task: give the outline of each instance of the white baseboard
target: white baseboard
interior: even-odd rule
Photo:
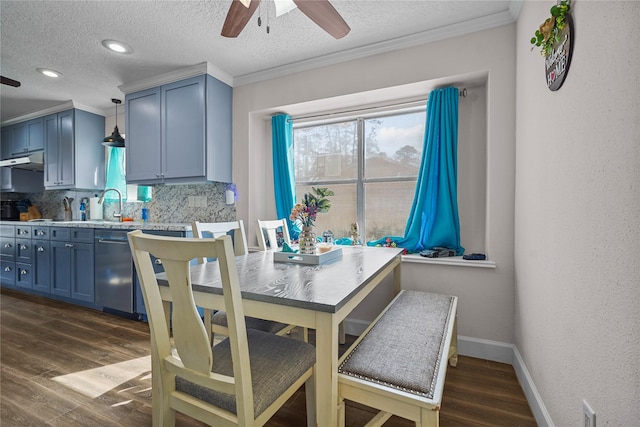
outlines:
[[[523,360],[516,346],[512,344],[463,336],[458,335],[458,354],[503,363],[507,363],[513,366],[517,377],[520,383],[537,423],[541,427],[554,427],[552,420],[542,400]],[[360,335],[368,327],[369,322],[353,319],[345,319],[345,330],[348,335]]]

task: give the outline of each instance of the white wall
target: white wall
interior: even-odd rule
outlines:
[[[248,225],[249,240],[254,240],[256,219],[274,217],[270,143],[270,123],[264,120],[273,113],[283,111],[293,115],[350,106],[355,102],[381,103],[385,100],[407,98],[418,95],[425,97],[434,86],[445,84],[486,84],[486,135],[478,136],[487,143],[487,162],[486,251],[497,264],[496,269],[486,269],[417,264],[403,264],[402,283],[404,288],[431,290],[459,295],[459,334],[509,343],[513,342],[514,283],[513,262],[513,232],[515,129],[515,24],[437,42],[234,88],[233,108],[234,180],[238,187],[237,216]],[[360,310],[353,315],[366,321],[372,319],[389,297],[387,288],[382,290],[367,302],[368,308]],[[366,99],[357,101],[353,94],[366,93]]]
[[[586,399],[596,413],[598,426],[638,426],[640,420],[640,206],[640,3],[633,1],[573,1],[573,15],[575,23],[575,48],[567,78],[558,92],[550,92],[545,85],[543,60],[537,52],[530,52],[529,38],[548,15],[554,1],[525,1],[517,25],[517,130],[515,229],[516,296],[515,305],[515,341],[553,422],[557,426],[582,426],[582,400]]]

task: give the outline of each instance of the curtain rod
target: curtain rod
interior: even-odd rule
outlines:
[[[419,103],[425,102],[429,99],[427,97],[426,99],[418,100],[396,104],[392,104],[387,106],[381,106],[364,108],[360,108],[352,110],[349,110],[332,113],[319,114],[315,115],[303,116],[292,118],[287,121],[303,120],[316,118],[323,117],[328,117],[334,115],[342,115],[344,114],[362,112],[372,110],[377,110],[383,108],[397,107],[410,106]],[[459,89],[459,97],[463,98],[467,98],[467,88]]]

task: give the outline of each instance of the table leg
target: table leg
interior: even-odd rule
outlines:
[[[333,427],[337,426],[337,399],[338,339],[338,325],[334,316],[330,313],[316,313],[316,409],[317,423],[318,427]]]

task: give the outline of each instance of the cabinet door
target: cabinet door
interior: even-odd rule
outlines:
[[[16,269],[16,286],[23,289],[32,289],[32,264],[15,263]]]
[[[59,149],[58,154],[58,173],[59,181],[58,185],[66,187],[71,186],[75,183],[74,179],[75,163],[74,124],[74,117],[73,110],[58,113],[58,144]]]
[[[13,157],[18,156],[23,154],[28,151],[28,138],[26,122],[22,123],[19,123],[12,126],[12,146],[11,153]]]
[[[1,129],[0,144],[1,150],[0,155],[2,160],[6,159],[11,158],[12,146],[12,126],[6,126]]]
[[[205,177],[206,152],[205,147],[205,76],[203,75],[162,86],[162,168],[165,179],[200,177]]]
[[[72,277],[71,280],[71,297],[74,299],[92,303],[94,302],[95,289],[94,282],[94,245],[85,243],[73,243],[71,250],[71,264],[70,269]]]
[[[126,177],[128,182],[158,182],[162,181],[161,170],[161,121],[160,105],[161,97],[159,87],[146,90],[125,96],[126,112],[126,123],[127,127],[125,148],[126,152]]]
[[[44,181],[45,187],[52,187],[58,184],[59,181],[58,172],[60,168],[59,160],[60,156],[60,150],[58,138],[58,114],[52,114],[44,118],[44,134],[45,144],[44,159],[45,163],[44,170]]]
[[[71,249],[73,245],[67,242],[51,241],[50,244],[51,265],[52,269],[51,274],[51,293],[60,296],[71,297]]]
[[[44,149],[44,117],[33,119],[26,123],[27,133],[27,137],[28,151],[30,152],[42,150]]]
[[[16,259],[15,257],[16,262],[25,263],[31,263],[33,256],[33,250],[32,243],[31,239],[15,239],[16,255]]]
[[[50,242],[45,240],[34,240],[33,245],[34,251],[32,265],[32,273],[33,289],[40,292],[47,293],[51,293],[51,265]]]

